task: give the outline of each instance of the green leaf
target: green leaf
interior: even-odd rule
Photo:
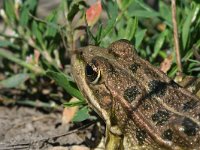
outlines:
[[[154,60],[157,56],[165,40],[166,35],[168,34],[168,30],[163,31],[160,35],[159,35],[157,39],[154,47],[154,51],[152,55],[152,59]]]
[[[103,38],[107,35],[112,31],[114,27],[116,22],[116,18],[111,18],[113,19],[109,20],[105,28],[102,30],[101,39]]]
[[[153,11],[151,12],[144,10],[134,10],[130,12],[129,15],[129,16],[134,17],[132,16],[138,17],[151,18],[160,16],[159,15],[159,13]]]
[[[49,26],[48,25],[46,32],[46,36],[54,38],[52,37],[56,37],[55,36],[57,33],[57,29],[55,27]]]
[[[20,49],[19,45],[17,45],[9,41],[0,41],[0,47],[11,47],[16,49]]]
[[[197,64],[200,65],[200,61],[198,60],[188,59],[189,62],[192,62]]]
[[[108,8],[109,12],[108,13],[109,19],[114,18],[116,18],[118,14],[118,7],[116,3],[111,1],[109,1],[108,4]]]
[[[177,71],[178,71],[178,70],[177,66],[174,66],[170,71],[168,74],[169,77],[171,78],[175,76]]]
[[[91,31],[90,32],[89,26],[86,26],[86,31],[88,35],[89,39],[90,42],[90,39],[95,42],[92,44],[96,45],[99,45],[99,41],[100,43],[99,39],[100,39],[99,35],[101,35],[101,33],[102,29],[101,31],[102,28],[99,29],[96,36],[95,37]],[[94,44],[94,43],[95,43],[96,44]]]
[[[167,55],[165,51],[159,51],[159,57],[160,55],[163,59],[167,57]]]
[[[20,25],[25,26],[23,27],[27,26],[27,25],[29,18],[29,12],[27,8],[25,7],[23,7],[21,13],[19,23],[20,21]]]
[[[188,50],[184,57],[182,59],[183,62],[187,62],[188,60],[188,59],[192,57],[194,52],[193,49],[189,49],[191,50]]]
[[[4,0],[3,3],[4,1],[3,5],[4,3],[4,8],[7,18],[8,16],[9,21],[12,21],[9,23],[14,23],[14,22],[16,18],[15,13],[14,0]]]
[[[26,0],[22,3],[25,3],[23,5],[32,13],[35,11],[38,4],[38,0]]]
[[[135,45],[136,49],[138,49],[141,43],[144,38],[146,31],[146,29],[142,29],[144,30],[140,30],[136,32],[135,37]]]
[[[107,35],[113,30],[115,25],[117,21],[118,9],[117,11],[118,7],[117,9],[117,4],[115,3],[110,3],[112,2],[108,3],[108,9],[110,10],[109,15],[111,17],[108,21],[106,26],[104,27],[106,28],[103,28],[101,36],[101,39],[105,37]]]
[[[87,6],[85,2],[82,0],[76,0],[72,1],[72,3],[70,5],[68,16],[68,20],[71,21],[72,21],[75,15],[79,12],[80,8],[80,6],[85,6],[86,7]]]
[[[91,118],[88,112],[88,108],[86,106],[82,108],[78,111],[77,112],[74,117],[73,120],[75,122],[80,122],[85,120]]]
[[[11,45],[13,44],[9,41],[0,41],[0,47],[6,47]]]
[[[121,10],[123,10],[127,9],[130,5],[130,4],[134,2],[133,0],[122,0],[124,1],[120,1],[118,4]]]
[[[159,13],[161,17],[162,18],[163,18],[168,26],[172,28],[172,18],[171,7],[163,2],[161,1],[159,1]]]
[[[190,30],[190,24],[191,26],[193,16],[195,12],[195,8],[194,10],[189,12],[189,14],[188,14],[186,19],[184,23],[183,22],[182,33],[182,39],[183,47],[185,50],[186,46],[187,43]]]
[[[42,45],[42,38],[43,40],[42,36],[41,32],[40,32],[38,24],[34,21],[33,20],[32,27],[32,32],[35,36],[39,43]]]
[[[135,19],[129,18],[128,20],[126,29],[125,34],[125,39],[131,40],[131,38],[132,40],[134,36],[138,25],[138,21],[136,17]]]
[[[142,1],[140,0],[135,0],[135,2],[139,4],[142,8],[150,12],[151,12],[155,11],[149,6]]]
[[[99,45],[101,41],[102,27],[103,29],[102,24],[99,24],[97,34],[96,32],[96,37],[93,37],[94,42],[95,40],[95,45]]]
[[[69,107],[71,107],[83,105],[87,104],[86,101],[79,101],[81,100],[74,102],[68,102],[64,103],[64,106]]]
[[[53,11],[46,19],[47,21],[47,26],[45,27],[47,27],[45,35],[49,37],[54,37],[56,34],[59,28],[60,27],[56,24],[58,16],[58,12],[57,11]]]
[[[46,73],[46,75],[53,79],[58,85],[65,89],[65,91],[69,93],[71,95],[77,98],[81,101],[84,101],[84,98],[80,91],[79,91],[75,85],[75,84],[71,79],[70,77],[65,74],[61,72],[56,72],[49,70]]]
[[[189,72],[199,72],[200,71],[200,67],[197,67],[190,69]]]
[[[10,77],[4,80],[0,81],[0,86],[7,88],[12,88],[17,87],[29,78],[29,75],[25,73],[19,73],[21,74],[17,74]]]

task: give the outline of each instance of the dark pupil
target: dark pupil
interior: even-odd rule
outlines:
[[[93,82],[98,76],[98,72],[95,71],[91,65],[87,64],[85,71],[87,79],[91,82]]]

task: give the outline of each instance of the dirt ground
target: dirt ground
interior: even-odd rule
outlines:
[[[7,107],[1,106],[0,109],[0,150],[20,150],[24,149],[35,150],[39,149],[42,150],[75,150],[77,149],[84,150],[90,149],[94,143],[94,139],[96,140],[99,135],[96,124],[94,122],[88,121],[76,124],[62,124],[62,112],[56,112],[46,113],[33,108],[27,107]]]

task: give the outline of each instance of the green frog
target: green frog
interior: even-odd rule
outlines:
[[[106,149],[111,150],[138,150],[142,149],[147,150],[159,149],[163,150],[167,149],[178,150],[187,149],[196,150],[200,149],[200,101],[198,97],[177,84],[164,73],[152,65],[147,61],[138,56],[134,47],[128,40],[119,40],[114,42],[107,48],[103,48],[95,46],[88,46],[77,50],[72,56],[72,72],[75,80],[81,92],[82,92],[91,108],[95,110],[101,118],[105,121],[107,129],[106,134]]]

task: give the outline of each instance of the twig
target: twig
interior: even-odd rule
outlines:
[[[22,150],[27,149],[30,147],[28,144],[24,144],[12,145],[11,146],[9,145],[10,146],[0,144],[1,148],[0,146],[0,150],[14,150],[12,149],[17,150],[21,150],[24,149]]]
[[[87,124],[73,130],[69,131],[66,133],[65,133],[58,135],[46,138],[41,139],[33,142],[33,143],[37,143],[41,141],[47,141],[51,139],[55,139],[65,136],[75,133],[79,132],[81,130],[85,129],[89,127],[95,123],[97,123],[95,121],[91,121],[91,122]]]
[[[181,61],[180,50],[179,45],[178,32],[176,18],[176,0],[171,0],[172,17],[173,28],[174,42],[174,43],[176,55],[176,59],[179,73],[180,72],[181,74],[182,70],[182,66]]]

